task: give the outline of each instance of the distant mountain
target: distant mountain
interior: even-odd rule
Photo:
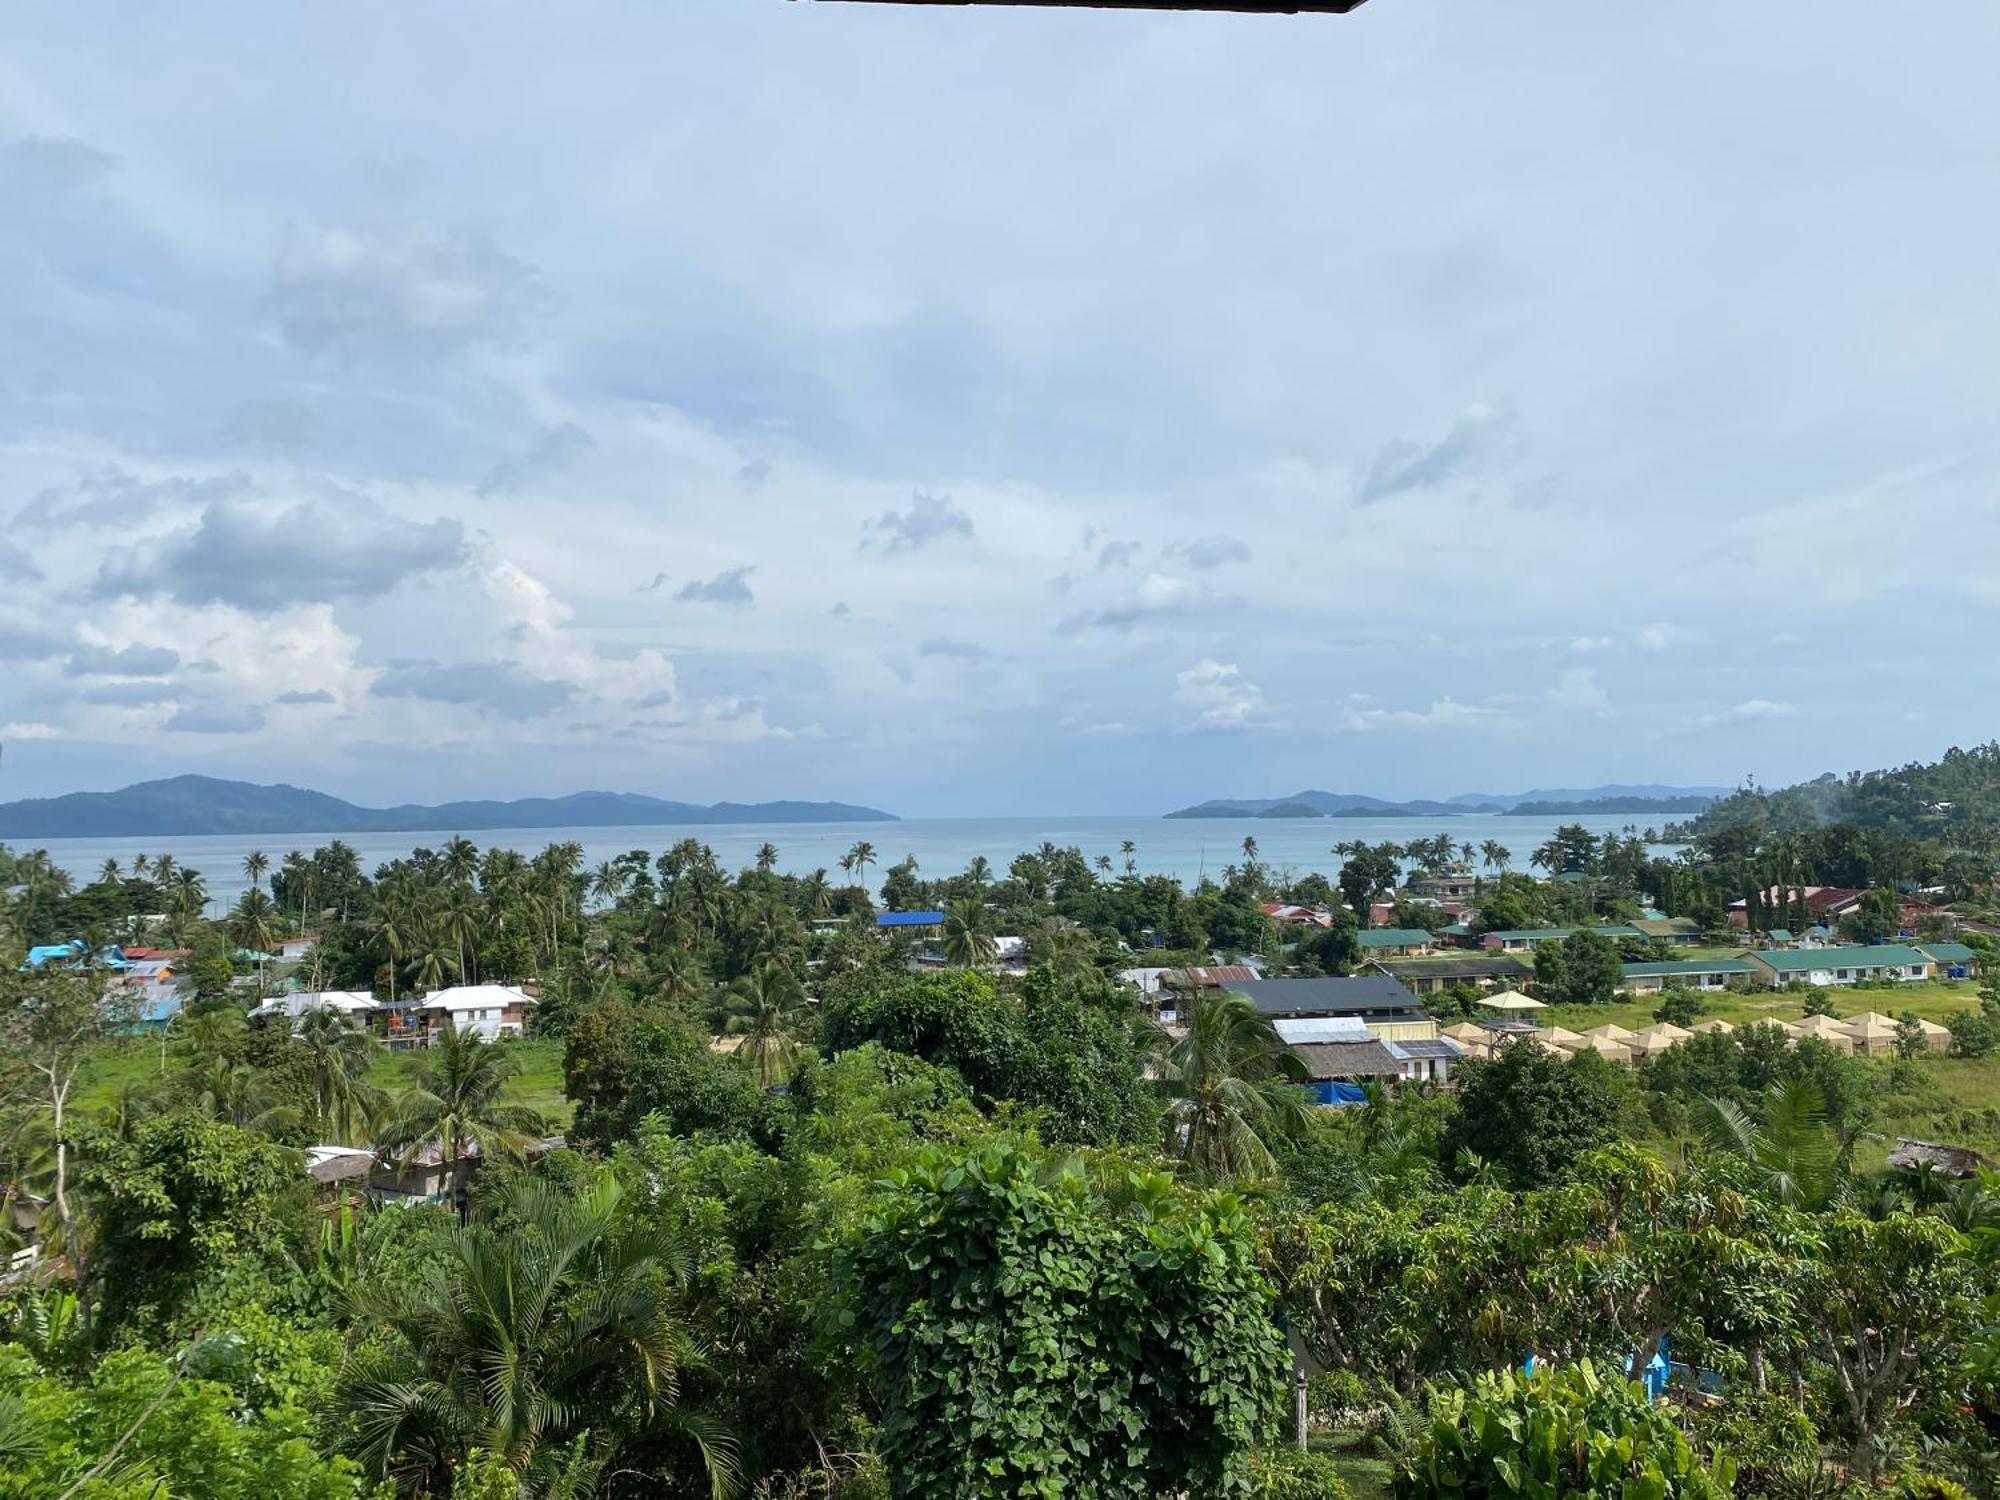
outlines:
[[[1277,798],[1234,798],[1216,799],[1164,815],[1170,818],[1234,818],[1326,816],[1330,817],[1401,816],[1453,816],[1465,810],[1460,807],[1428,800],[1399,803],[1360,794],[1336,794],[1318,790],[1308,790]]]
[[[1699,798],[1713,800],[1729,795],[1732,788],[1705,786],[1675,786],[1656,784],[1609,784],[1590,788],[1537,789],[1513,795],[1463,794],[1447,799],[1451,804],[1470,809],[1508,809],[1525,803],[1578,804],[1617,799],[1631,799],[1651,802]]]
[[[506,828],[610,827],[647,825],[894,821],[894,814],[845,803],[789,801],[700,805],[626,793],[584,792],[563,797],[368,808],[322,793],[285,785],[264,785],[187,775],[133,785],[116,792],[87,792],[0,804],[0,839],[189,835],[396,832],[466,832]]]
[[[1218,798],[1164,815],[1170,818],[1241,819],[1263,817],[1442,817],[1476,813],[1504,813],[1526,804],[1536,804],[1536,813],[1631,812],[1683,813],[1697,810],[1729,792],[1724,788],[1647,785],[1609,785],[1586,789],[1539,789],[1515,795],[1462,794],[1441,802],[1425,799],[1397,802],[1360,794],[1335,794],[1313,789],[1278,798]]]

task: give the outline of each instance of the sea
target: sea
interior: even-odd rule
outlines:
[[[1105,816],[925,819],[816,823],[556,828],[468,831],[473,843],[534,853],[549,845],[573,840],[583,847],[586,868],[630,850],[661,851],[684,837],[707,843],[729,871],[752,864],[762,843],[775,845],[779,871],[803,875],[823,867],[838,883],[840,858],[860,840],[872,844],[877,858],[868,880],[876,888],[889,867],[910,856],[926,878],[958,873],[981,854],[1000,875],[1016,855],[1045,843],[1078,847],[1091,860],[1108,855],[1115,873],[1124,871],[1126,840],[1140,875],[1169,874],[1187,885],[1242,860],[1244,838],[1255,838],[1258,858],[1281,877],[1320,872],[1332,878],[1343,861],[1331,846],[1350,841],[1406,843],[1445,832],[1477,848],[1490,838],[1509,849],[1512,867],[1526,872],[1530,855],[1560,824],[1581,824],[1597,834],[1645,828],[1627,815],[1536,817],[1484,813],[1457,816],[1278,819],[1171,819],[1159,817]],[[420,847],[438,847],[458,831],[444,829],[385,833],[182,836],[60,839],[36,842],[82,884],[94,879],[108,857],[128,867],[134,854],[171,854],[177,863],[201,870],[215,911],[232,904],[246,886],[243,858],[254,850],[267,854],[274,868],[291,849],[307,853],[338,838],[356,850],[366,871]]]

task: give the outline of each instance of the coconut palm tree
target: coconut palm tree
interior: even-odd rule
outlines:
[[[1771,1084],[1754,1119],[1733,1101],[1707,1096],[1699,1126],[1704,1144],[1712,1150],[1743,1159],[1765,1193],[1788,1206],[1814,1210],[1826,1207],[1841,1192],[1843,1147],[1828,1122],[1824,1095],[1816,1079],[1804,1076]]]
[[[97,883],[108,885],[115,885],[121,882],[123,873],[119,861],[114,857],[108,857],[103,861],[98,874]]]
[[[191,868],[172,867],[169,872],[172,878],[168,888],[169,916],[183,931],[201,916],[208,899],[204,880],[199,871]],[[171,857],[163,854],[155,864],[156,873]]]
[[[950,903],[946,910],[941,947],[948,961],[958,967],[971,968],[990,961],[996,949],[989,913],[984,903],[971,897]]]
[[[1124,859],[1124,870],[1127,875],[1135,874],[1136,870],[1136,843],[1130,839],[1121,840],[1120,852]]]
[[[342,1141],[353,1141],[382,1106],[383,1094],[365,1081],[377,1053],[375,1038],[336,1009],[321,1005],[308,1010],[294,1029],[294,1039],[303,1050],[319,1121]]]
[[[489,1452],[522,1477],[522,1493],[544,1494],[575,1459],[575,1444],[588,1442],[591,1465],[600,1470],[612,1455],[602,1414],[637,1397],[648,1430],[679,1429],[699,1445],[717,1498],[735,1488],[736,1447],[713,1423],[680,1405],[680,1375],[700,1357],[683,1310],[694,1257],[672,1232],[620,1212],[623,1187],[606,1169],[580,1194],[528,1179],[507,1189],[499,1207],[505,1227],[459,1227],[418,1271],[365,1284],[356,1298],[360,1314],[390,1336],[354,1359],[345,1377],[346,1406],[356,1417],[356,1452],[373,1473],[411,1491],[443,1494],[455,1465],[476,1450]]]
[[[870,841],[862,840],[855,843],[843,860],[843,867],[855,873],[860,882],[864,884],[868,867],[877,862],[876,850]]]
[[[231,939],[239,948],[249,950],[259,955],[259,967],[261,975],[263,957],[277,940],[277,914],[270,897],[259,887],[254,885],[243,892],[227,921],[227,929]]]
[[[777,964],[766,964],[753,973],[737,981],[728,995],[724,1034],[744,1037],[740,1053],[756,1072],[760,1086],[768,1089],[788,1080],[799,1046],[794,1034],[803,1006],[804,996],[796,976]]]
[[[396,1097],[378,1138],[378,1150],[406,1168],[434,1147],[445,1165],[456,1163],[473,1147],[482,1158],[522,1159],[531,1140],[546,1127],[537,1111],[509,1101],[505,1096],[517,1065],[502,1049],[482,1041],[476,1034],[447,1025],[437,1036],[431,1050],[415,1067],[412,1086]]]
[[[260,887],[264,875],[269,868],[270,862],[267,856],[261,851],[254,850],[244,856],[242,863],[242,871],[254,889]]]
[[[710,980],[698,956],[683,946],[676,944],[654,952],[648,967],[648,978],[653,993],[670,1004],[690,1004],[708,993]]]
[[[1481,846],[1481,853],[1485,867],[1497,869],[1504,873],[1511,858],[1510,850],[1505,845],[1494,839],[1486,839]]]
[[[1162,1089],[1169,1103],[1169,1147],[1198,1175],[1213,1182],[1269,1173],[1275,1168],[1268,1142],[1302,1127],[1311,1116],[1308,1097],[1298,1085],[1306,1080],[1305,1067],[1278,1036],[1272,1023],[1247,998],[1224,991],[1202,991],[1184,1013],[1187,1031],[1168,1045],[1163,1059]]]
[[[830,914],[832,907],[832,893],[826,870],[818,867],[801,883],[800,892],[801,904],[807,916],[812,919],[822,919]]]
[[[759,873],[768,874],[773,870],[778,859],[778,851],[775,845],[768,840],[761,843],[755,854],[755,868]]]

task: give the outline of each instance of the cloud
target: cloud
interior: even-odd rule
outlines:
[[[1122,631],[1146,621],[1166,617],[1205,614],[1240,606],[1241,600],[1194,581],[1172,575],[1155,573],[1149,574],[1129,597],[1111,606],[1075,612],[1062,618],[1056,626],[1060,634],[1075,634],[1089,629]]]
[[[166,509],[201,505],[242,495],[251,486],[244,474],[192,477],[143,478],[115,464],[95,468],[71,483],[45,488],[18,511],[16,525],[56,528],[71,524],[107,528],[125,528],[144,521]]]
[[[0,740],[44,741],[62,739],[62,730],[57,726],[42,721],[15,721],[0,726]]]
[[[65,643],[53,636],[33,629],[0,622],[0,661],[33,661],[46,660],[62,654],[67,649]]]
[[[755,458],[741,465],[736,472],[738,482],[749,488],[757,488],[769,481],[775,472],[773,465],[763,458]]]
[[[252,705],[197,704],[180,709],[166,720],[163,727],[169,731],[199,734],[239,734],[256,732],[265,725],[265,714],[262,708]]]
[[[88,645],[74,649],[65,668],[66,673],[73,676],[92,675],[127,677],[157,677],[171,672],[181,665],[182,658],[176,651],[162,647],[135,645],[117,649]]]
[[[1343,706],[1338,727],[1347,732],[1366,733],[1389,729],[1429,730],[1497,727],[1511,722],[1514,716],[1504,709],[1461,703],[1449,697],[1434,700],[1425,710],[1390,709],[1365,696],[1356,695]]]
[[[889,510],[864,526],[863,547],[878,547],[887,552],[914,550],[947,540],[970,540],[974,534],[974,523],[967,512],[953,503],[950,497],[916,491],[908,509],[904,511]]]
[[[43,575],[41,569],[26,551],[5,540],[0,540],[0,580],[23,582],[39,582]]]
[[[934,637],[922,641],[917,648],[919,656],[950,659],[971,663],[985,661],[990,653],[986,648],[975,643],[962,642],[940,637]]]
[[[334,694],[324,689],[309,690],[293,690],[279,694],[274,701],[281,705],[331,704],[336,701]]]
[[[79,697],[86,704],[106,706],[140,706],[176,700],[182,692],[171,683],[139,680],[101,684],[86,690]]]
[[[52,137],[28,137],[0,147],[0,186],[10,199],[28,198],[42,200],[64,196],[99,182],[115,169],[117,159],[79,139]]]
[[[673,596],[676,601],[712,603],[736,607],[746,607],[754,604],[754,594],[747,581],[755,567],[742,565],[723,571],[707,581],[692,581],[682,586]]]
[[[1694,728],[1711,729],[1740,724],[1765,722],[1792,717],[1796,711],[1792,703],[1761,699],[1747,700],[1721,710],[1700,716],[1693,721]]]
[[[540,300],[532,270],[481,238],[434,235],[370,236],[343,229],[295,233],[285,244],[274,267],[267,305],[286,341],[308,354],[395,358],[451,352],[481,343],[513,339]]]
[[[1237,666],[1204,659],[1176,674],[1176,701],[1197,711],[1194,719],[1182,727],[1188,731],[1229,732],[1274,725],[1279,722],[1256,685],[1245,679]]]
[[[95,590],[98,596],[169,597],[184,605],[227,604],[255,613],[275,612],[298,604],[371,598],[386,594],[407,579],[458,566],[468,557],[463,528],[456,519],[442,518],[425,523],[400,520],[359,505],[341,511],[324,502],[308,501],[275,512],[232,501],[209,504],[198,523],[157,544],[119,549],[101,564]]]
[[[538,478],[563,471],[597,446],[590,434],[576,423],[566,421],[544,427],[521,455],[496,465],[478,484],[477,491],[482,496],[502,495],[519,490]]]
[[[370,693],[379,698],[408,698],[457,706],[474,707],[508,720],[525,720],[541,717],[571,702],[576,692],[569,684],[538,677],[512,662],[489,661],[451,664],[420,662],[391,664],[373,683]]]
[[[836,618],[849,618],[852,614],[851,607],[844,601],[837,601],[830,609],[829,614]]]
[[[1096,565],[1099,572],[1126,567],[1143,551],[1143,543],[1135,540],[1125,541],[1114,540],[1104,544],[1098,554]]]
[[[1697,639],[1695,633],[1684,628],[1667,622],[1653,622],[1635,631],[1633,639],[1643,649],[1650,652],[1664,652],[1677,646],[1690,643]]]
[[[661,589],[668,581],[669,575],[664,571],[657,571],[650,581],[635,588],[634,593],[653,593]]]
[[[1517,454],[1525,443],[1512,413],[1480,403],[1467,408],[1441,440],[1427,445],[1397,438],[1380,449],[1357,494],[1358,503],[1369,504],[1409,491],[1430,488],[1466,474],[1499,465]]]
[[[1170,549],[1170,555],[1181,557],[1191,567],[1197,570],[1211,570],[1225,565],[1248,563],[1252,558],[1251,548],[1241,539],[1225,536],[1210,536],[1179,543]]]

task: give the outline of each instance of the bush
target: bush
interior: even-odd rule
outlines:
[[[1718,1500],[1731,1494],[1735,1464],[1726,1457],[1704,1466],[1667,1412],[1650,1404],[1640,1386],[1602,1377],[1588,1361],[1524,1376],[1513,1371],[1477,1377],[1469,1388],[1452,1389],[1438,1397],[1430,1425],[1399,1459],[1393,1487],[1398,1500],[1425,1500],[1429,1497],[1604,1496],[1628,1500]]]
[[[1253,1456],[1249,1469],[1249,1495],[1258,1500],[1349,1500],[1351,1493],[1336,1464],[1323,1455],[1286,1448],[1263,1451]],[[1942,1497],[1923,1497],[1923,1500],[1942,1500]]]

